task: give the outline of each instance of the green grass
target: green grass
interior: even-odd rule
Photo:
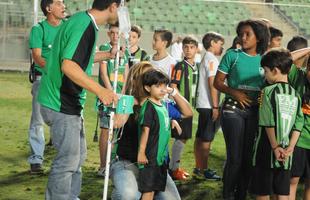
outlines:
[[[38,176],[29,174],[29,165],[26,160],[29,154],[28,135],[28,129],[31,112],[31,85],[28,81],[27,73],[8,73],[0,72],[0,168],[0,200],[35,200],[44,199],[44,193],[47,181],[49,168],[55,153],[52,147],[46,148],[44,166],[46,174]],[[94,95],[89,93],[85,110],[85,123],[88,147],[88,156],[83,169],[83,183],[81,195],[81,200],[98,200],[102,198],[103,178],[96,177],[96,172],[99,162],[98,143],[92,142],[96,119],[96,115],[94,109]],[[177,186],[181,195],[182,199],[187,200],[203,199],[210,200],[221,199],[222,182],[198,181],[191,179],[185,182],[177,182]],[[222,176],[222,169],[225,157],[225,146],[222,134],[218,133],[213,143],[209,161],[211,168],[216,170]],[[191,172],[195,164],[193,150],[193,139],[187,142],[183,155],[181,166],[189,172]],[[49,138],[49,132],[47,127],[45,128],[46,143]]]

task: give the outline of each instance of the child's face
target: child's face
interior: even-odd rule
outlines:
[[[151,87],[147,86],[146,85],[146,90],[149,92],[150,96],[151,97],[157,100],[160,100],[164,98],[164,97],[167,93],[167,85],[163,83],[163,84],[152,85]]]
[[[131,31],[130,34],[129,40],[130,46],[134,46],[138,45],[139,39],[138,33],[137,33],[133,31]]]
[[[270,43],[270,48],[272,48],[281,47],[282,37],[280,36],[279,36],[272,38],[272,39]]]
[[[214,55],[219,56],[222,54],[223,50],[223,48],[224,42],[220,40],[217,40],[219,41],[213,43],[212,48],[213,46],[214,52],[213,51]]]
[[[111,28],[108,33],[109,39],[110,37],[110,42],[112,45],[116,45],[118,41],[119,35],[119,28],[117,27],[111,27]]]
[[[159,50],[166,49],[166,47],[167,41],[163,41],[161,38],[160,34],[159,33],[156,33],[153,35],[153,39],[152,44],[153,50]]]
[[[183,47],[183,51],[184,55],[187,59],[191,59],[195,58],[195,56],[197,52],[198,47],[194,44],[190,44],[192,43],[188,44],[184,44]]]
[[[271,69],[267,67],[264,67],[264,74],[266,79],[269,84],[273,84],[275,81],[276,72],[276,68],[272,69],[274,70],[269,70]]]
[[[242,27],[241,30],[239,37],[241,38],[241,44],[243,49],[246,50],[254,48],[256,48],[258,42],[255,34],[251,26],[246,25]]]

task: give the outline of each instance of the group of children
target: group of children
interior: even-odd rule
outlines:
[[[217,57],[223,53],[224,37],[218,33],[209,32],[203,36],[202,43],[206,51],[200,63],[195,63],[195,56],[198,51],[198,40],[193,36],[187,36],[182,39],[183,60],[177,62],[167,51],[172,41],[172,33],[167,30],[155,30],[153,37],[153,49],[157,52],[150,57],[138,44],[141,33],[141,28],[137,26],[132,27],[130,35],[130,49],[124,51],[120,62],[117,93],[123,93],[128,71],[133,65],[142,61],[150,61],[156,70],[152,70],[144,74],[142,84],[149,97],[141,107],[139,118],[139,151],[137,160],[140,166],[139,185],[139,190],[143,192],[142,199],[153,199],[154,192],[165,190],[166,171],[176,180],[185,180],[189,178],[189,173],[180,168],[181,155],[187,140],[192,137],[193,118],[178,119],[177,122],[183,131],[172,130],[168,113],[163,101],[168,94],[167,86],[179,91],[198,113],[198,127],[194,144],[195,166],[192,177],[209,180],[222,180],[209,166],[208,161],[211,144],[219,127],[221,117],[227,152],[227,160],[225,166],[223,178],[224,185],[223,192],[224,199],[245,199],[248,185],[251,193],[257,195],[257,199],[269,199],[268,195],[276,194],[281,199],[294,199],[299,178],[304,177],[308,186],[310,176],[308,154],[309,145],[308,116],[310,114],[309,97],[308,67],[304,66],[310,51],[307,47],[307,40],[300,36],[294,37],[288,44],[289,51],[280,48],[283,35],[281,31],[259,20],[247,20],[239,23],[237,30],[238,37],[234,40],[236,44],[226,52],[220,63]],[[100,111],[100,125],[102,129],[100,144],[100,156],[101,162],[99,174],[104,174],[106,145],[107,141],[108,115]],[[114,59],[100,64],[99,82],[109,89],[114,79]],[[109,29],[108,34],[110,42],[101,46],[100,50],[109,51],[118,39],[118,26],[112,25]],[[165,162],[168,156],[168,145],[170,134],[174,139],[170,156],[170,163]],[[220,101],[220,91],[226,95],[222,107]],[[310,190],[306,187],[306,194]]]

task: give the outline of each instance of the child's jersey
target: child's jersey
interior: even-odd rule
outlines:
[[[128,61],[129,53],[127,49],[126,50],[124,55],[120,60],[118,71],[117,90],[116,92],[120,94],[125,83],[124,74],[125,76],[125,68],[127,64],[128,66]],[[107,73],[112,86],[113,86],[115,70],[115,59],[110,59],[106,61],[102,61],[107,63]],[[106,43],[106,44],[100,46],[99,49],[101,51],[110,51],[112,47],[110,43]],[[102,79],[99,75],[99,83],[104,86],[104,84]],[[100,75],[100,72],[99,73]]]
[[[146,100],[142,106],[139,117],[139,142],[141,137],[142,131],[142,127],[149,127],[150,131],[148,137],[147,145],[146,148],[145,153],[148,160],[148,165],[156,165],[161,166],[164,162],[167,155],[167,148],[168,144],[171,134],[170,121],[167,110],[164,104],[160,105],[156,104],[149,100]],[[144,166],[139,166],[142,167]]]
[[[298,69],[296,65],[293,64],[290,71],[288,75],[289,84],[296,90],[302,99],[302,109],[304,116],[304,126],[302,130],[301,134],[297,143],[296,146],[307,149],[310,149],[310,85],[306,77],[306,68],[302,68]]]
[[[287,170],[291,168],[292,160],[292,155],[284,162],[279,162],[276,160],[267,135],[266,128],[275,128],[275,133],[276,139],[278,144],[284,148],[286,148],[289,144],[291,134],[293,130],[301,131],[303,126],[303,115],[301,109],[301,101],[296,91],[287,83],[276,83],[272,85],[265,87],[262,92],[261,97],[262,98],[261,103],[259,110],[259,132],[255,142],[253,160],[253,164],[258,166],[270,168],[282,168]]]
[[[160,60],[155,61],[154,59],[153,61],[153,56],[152,56],[150,61],[151,63],[155,68],[160,70],[170,77],[171,77],[171,74],[172,70],[174,67],[176,63],[176,61],[172,56],[168,54],[169,55],[164,58]]]
[[[198,79],[198,67],[196,63],[193,66],[190,64],[185,60],[182,61],[177,63],[173,69],[172,71],[171,78],[171,83],[176,84],[182,96],[193,105],[194,105],[195,101],[195,96]]]
[[[206,108],[211,109],[212,107],[211,103],[212,103],[211,95],[209,89],[209,83],[208,79],[213,76],[214,77],[215,76],[218,69],[219,62],[218,60],[213,53],[207,51],[204,56],[202,61],[199,67],[199,78],[197,92],[197,99],[196,108]]]
[[[143,49],[142,49],[139,47],[137,51],[132,53],[131,54],[129,57],[128,64],[129,62],[129,68],[133,66],[133,65],[142,61],[148,61],[150,59],[148,55],[147,56],[147,52]]]
[[[253,100],[257,99],[260,91],[264,83],[264,71],[260,64],[261,60],[261,55],[257,54],[256,56],[252,56],[239,49],[231,49],[226,52],[221,61],[218,70],[223,73],[228,75],[227,78],[227,83],[229,87],[236,89],[240,89],[250,91],[248,94]]]

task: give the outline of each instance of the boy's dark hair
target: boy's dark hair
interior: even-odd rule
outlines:
[[[308,42],[306,38],[302,36],[295,36],[288,42],[287,47],[287,49],[292,52],[293,51],[304,48],[308,47]]]
[[[119,22],[117,22],[113,24],[109,24],[108,27],[110,31],[113,27],[119,28]]]
[[[271,26],[270,28],[269,26],[270,36],[270,42],[273,38],[278,37],[283,37],[283,32],[281,30]]]
[[[106,9],[113,3],[117,3],[118,7],[120,5],[121,1],[122,0],[94,0],[93,5],[92,3],[92,8],[95,9],[102,11]],[[129,0],[126,0],[126,2],[129,2]]]
[[[237,48],[237,44],[241,45],[242,43],[241,39],[237,36],[233,39],[232,46],[228,49],[226,50],[232,49],[236,49]]]
[[[54,2],[52,1],[54,0],[41,0],[41,2],[40,6],[42,11],[45,16],[47,16],[48,12],[46,8],[47,7]]]
[[[138,38],[140,38],[142,30],[140,26],[136,25],[132,25],[134,26],[131,26],[131,31],[137,33],[138,34]]]
[[[146,86],[152,87],[150,86],[154,85],[164,84],[168,85],[170,81],[168,76],[164,73],[159,70],[153,69],[151,69],[143,74],[142,79],[143,87]],[[145,92],[149,93],[148,91]]]
[[[287,49],[283,48],[275,48],[269,51],[264,55],[263,56],[261,60],[261,65],[262,67],[266,67],[273,71],[274,68],[278,68],[281,72],[283,74],[288,74],[293,63],[293,61],[290,53]]]
[[[205,49],[207,50],[211,47],[211,43],[212,41],[216,42],[220,41],[224,42],[224,38],[221,34],[214,32],[210,32],[206,33],[203,37],[202,42]]]
[[[193,36],[187,36],[182,40],[182,44],[183,46],[187,44],[192,44],[196,46],[197,48],[198,46],[198,40]]]
[[[266,23],[260,20],[250,19],[249,20],[241,21],[239,23],[236,29],[237,34],[241,39],[241,29],[245,26],[249,26],[252,28],[257,40],[257,44],[256,51],[257,53],[262,55],[267,50],[270,39],[270,34],[269,29],[266,24]]]
[[[173,37],[173,35],[171,31],[164,29],[157,29],[159,30],[155,30],[154,33],[155,34],[159,34],[161,38],[163,41],[167,41],[166,49],[167,48],[171,45],[171,44]]]

